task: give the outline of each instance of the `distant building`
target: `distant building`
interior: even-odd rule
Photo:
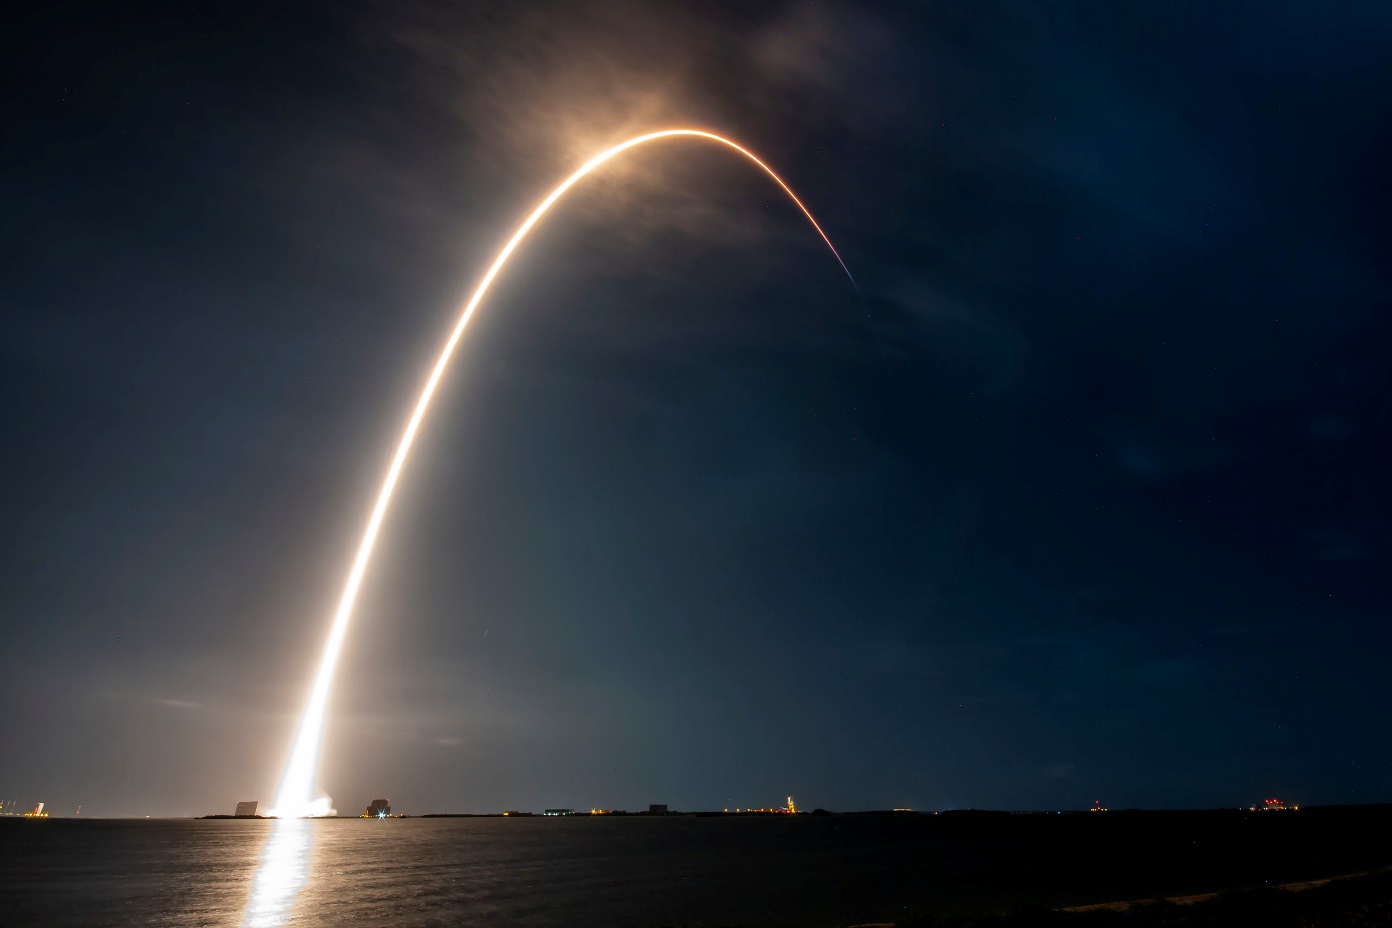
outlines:
[[[668,811],[668,804],[650,804],[648,810],[649,814],[660,815],[665,815]]]
[[[543,814],[546,816],[567,816],[575,814],[573,809],[546,809]]]
[[[374,799],[370,803],[360,817],[367,818],[385,818],[391,814],[391,807],[387,799]]]
[[[236,804],[234,815],[238,817],[251,817],[259,815],[259,801],[241,801]]]
[[[529,817],[535,813],[515,810],[507,810],[502,813],[503,816],[512,817]]]

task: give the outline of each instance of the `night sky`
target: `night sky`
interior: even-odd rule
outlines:
[[[776,805],[913,809],[1245,806],[1271,795],[1304,804],[1392,801],[1392,486],[1392,55],[1392,6],[1369,3],[925,3],[902,9],[806,1],[786,3],[395,4],[32,7],[6,15],[0,447],[0,797],[87,816],[228,813],[237,799],[271,800],[347,566],[402,423],[461,302],[526,209],[591,153],[638,132],[685,124],[731,135],[769,160],[818,216],[860,284],[858,293],[796,209],[752,166],[712,144],[666,141],[638,149],[584,183],[517,255],[472,324],[415,449],[364,588],[332,700],[319,782],[343,812],[385,795],[406,812]]]

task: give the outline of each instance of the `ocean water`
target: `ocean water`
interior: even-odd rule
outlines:
[[[913,839],[886,822],[863,819],[603,818],[497,819],[59,821],[6,823],[0,873],[0,925],[276,926],[485,924],[527,926],[604,925],[850,924],[862,913],[886,908],[871,887],[894,867],[894,848]]]
[[[931,816],[530,818],[151,821],[0,820],[0,926],[408,926],[484,924],[518,926],[842,926],[901,918],[912,912],[997,909],[1022,902],[1074,903],[1322,876],[1386,861],[1385,815],[1320,819],[1302,812],[1294,816],[1032,817],[948,820]]]

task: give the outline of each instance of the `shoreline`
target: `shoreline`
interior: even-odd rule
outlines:
[[[1265,889],[1269,889],[1287,892],[1301,892],[1322,887],[1335,882],[1388,873],[1392,873],[1392,864],[1313,880],[1294,881],[1276,885],[1239,885],[1202,893],[1171,896],[1158,896],[1073,906],[1059,907],[1053,910],[1061,912],[1078,913],[1101,911],[1125,911],[1133,907],[1152,905],[1160,902],[1181,905],[1191,905],[1212,900],[1225,893]]]

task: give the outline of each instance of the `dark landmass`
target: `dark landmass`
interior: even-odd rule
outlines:
[[[988,810],[954,810],[940,813],[915,811],[906,809],[833,812],[820,808],[807,812],[790,813],[781,809],[759,809],[730,812],[721,810],[711,811],[682,811],[670,810],[663,812],[614,810],[592,812],[580,810],[560,815],[546,815],[542,813],[513,811],[489,813],[427,813],[413,817],[426,818],[499,818],[503,817],[580,818],[623,817],[683,817],[716,818],[783,818],[793,815],[800,817],[808,815],[825,816],[903,816],[918,817],[938,815],[959,818],[972,816],[1007,817],[1018,815],[1035,815],[1080,814],[1075,812],[1061,813],[1016,812]],[[204,816],[204,818],[232,818],[224,816]]]
[[[1284,928],[1368,928],[1392,925],[1392,871],[1337,879],[1309,889],[1243,889],[1220,892],[1214,897],[1186,904],[1161,900],[1129,904],[1124,909],[1106,908],[1080,912],[1059,911],[1040,908],[1022,908],[1004,915],[909,916],[895,923],[896,928],[1088,928],[1123,925],[1129,928]]]
[[[1382,868],[1392,864],[1392,846],[1382,837],[1392,824],[1392,805],[1317,807],[1278,812],[1234,810],[1184,811],[1121,811],[1064,815],[1000,815],[976,812],[933,816],[932,831],[976,846],[985,868],[962,876],[981,887],[982,908],[999,910],[1013,901],[1050,906],[1068,906],[1122,899],[1145,899],[1267,887]],[[1135,921],[1128,911],[1125,924],[1168,924]],[[1098,918],[1117,923],[1117,911]],[[1220,908],[1203,903],[1205,913]],[[1156,913],[1135,918],[1171,917]],[[1330,898],[1337,890],[1314,898]]]
[[[256,820],[268,818],[268,816],[256,815],[209,814],[211,815],[200,816],[199,820],[248,819]]]

